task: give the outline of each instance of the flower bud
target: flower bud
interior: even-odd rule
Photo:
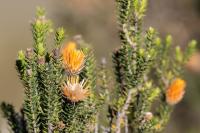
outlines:
[[[18,60],[20,61],[22,66],[25,66],[26,62],[25,59],[25,55],[23,51],[22,50],[18,52]]]
[[[172,43],[172,36],[170,35],[169,34],[166,38],[166,43],[167,47],[170,47]]]
[[[148,121],[152,119],[153,118],[153,114],[150,112],[146,112],[144,116],[144,119]]]
[[[65,128],[65,124],[62,122],[64,121],[60,121],[60,123],[59,121],[57,126],[59,130],[61,130]]]
[[[37,46],[38,55],[43,56],[45,52],[44,44],[43,43],[39,43]]]
[[[107,63],[106,58],[102,58],[101,60],[101,64],[104,65],[108,64]]]
[[[23,51],[21,49],[18,53],[18,59],[21,60],[25,60],[25,56]]]
[[[45,63],[45,58],[43,57],[39,57],[38,60],[38,64],[40,65],[44,65]]]
[[[53,49],[53,55],[54,59],[58,59],[60,56],[60,52],[59,48],[55,48],[57,49]]]
[[[26,53],[26,58],[30,59],[33,55],[33,51],[34,52],[32,48],[27,48]]]
[[[30,76],[32,75],[32,69],[28,69],[27,71],[27,75]]]

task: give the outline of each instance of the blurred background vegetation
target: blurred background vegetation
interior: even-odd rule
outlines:
[[[11,0],[1,0],[0,9],[0,69],[0,101],[6,101],[15,105],[17,110],[21,107],[23,96],[23,88],[17,76],[17,73],[15,69],[15,62],[17,51],[31,47],[32,43],[31,33],[29,25],[34,16],[36,6],[41,6],[46,8],[49,18],[53,20],[55,27],[63,25],[69,35],[74,35],[79,34],[83,35],[85,40],[93,45],[98,59],[99,60],[103,57],[107,57],[109,67],[111,67],[111,51],[117,47],[120,43],[118,37],[117,30],[115,6],[114,0],[61,0],[57,1],[53,0],[19,0],[15,1]],[[200,42],[200,0],[149,0],[148,12],[147,12],[144,23],[145,27],[151,26],[157,29],[162,37],[168,34],[172,34],[174,38],[174,45],[180,45],[184,48],[185,44],[191,39],[196,39]],[[167,133],[200,133],[200,81],[200,53],[196,53],[192,58],[186,68],[185,76],[188,82],[186,95],[183,101],[176,107],[169,125],[165,131]],[[6,132],[6,128],[5,120],[0,116],[0,128],[3,133]]]

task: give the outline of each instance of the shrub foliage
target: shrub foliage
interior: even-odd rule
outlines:
[[[22,109],[20,113],[16,113],[12,105],[4,103],[1,104],[2,111],[10,126],[13,132],[18,133],[58,133],[62,132],[71,133],[87,133],[92,132],[99,133],[153,133],[162,131],[166,126],[175,105],[182,99],[185,92],[186,83],[183,79],[182,74],[184,65],[195,50],[196,41],[192,41],[188,44],[186,49],[182,50],[179,46],[172,46],[173,40],[169,34],[165,39],[161,39],[157,31],[151,27],[144,31],[142,25],[143,19],[147,6],[148,0],[116,0],[117,10],[117,15],[119,26],[119,36],[121,40],[121,46],[114,51],[112,56],[113,68],[111,71],[106,66],[105,58],[100,65],[96,65],[96,62],[93,50],[90,46],[79,37],[72,40],[65,38],[65,32],[63,28],[58,28],[55,32],[52,28],[52,22],[46,19],[44,9],[38,8],[36,15],[36,19],[31,24],[34,43],[33,48],[29,48],[25,51],[19,51],[16,66],[20,78],[24,86],[24,90],[25,96]],[[47,37],[53,33],[54,35],[54,42],[52,51],[47,50]],[[67,40],[66,46],[62,46],[63,42]]]

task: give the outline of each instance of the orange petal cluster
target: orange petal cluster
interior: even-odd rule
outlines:
[[[79,81],[79,77],[77,76],[73,77],[70,77],[68,78],[66,83],[64,85],[63,93],[66,98],[67,98],[71,101],[73,102],[77,102],[85,100],[89,95],[89,91],[87,85],[86,87],[86,83],[83,79],[80,83]]]
[[[63,62],[65,69],[66,67],[67,72],[69,72],[71,74],[75,74],[79,72],[80,72],[80,71],[83,67],[85,61],[85,57],[84,53],[80,50],[77,50],[76,47],[76,43],[74,42],[69,42],[63,49],[62,54],[63,58]]]
[[[185,92],[186,82],[184,80],[177,78],[179,79],[175,79],[168,88],[166,92],[166,100],[168,104],[173,105],[174,105],[181,101],[183,97]]]

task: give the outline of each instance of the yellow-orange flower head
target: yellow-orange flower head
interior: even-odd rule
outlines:
[[[85,100],[89,95],[89,91],[87,85],[86,87],[86,83],[83,79],[80,83],[79,81],[79,77],[77,76],[72,76],[74,77],[69,77],[67,78],[67,82],[64,84],[63,93],[66,98],[73,102],[77,102]]]
[[[76,43],[74,42],[69,42],[64,48],[62,52],[64,67],[66,68],[67,72],[69,72],[71,74],[75,74],[79,72],[80,72],[84,65],[85,60],[85,56],[83,52],[84,51],[78,50],[76,48]]]
[[[168,104],[173,105],[174,105],[181,101],[183,97],[185,92],[186,82],[184,80],[177,78],[179,79],[175,79],[171,84],[167,90],[166,93],[166,100]]]

